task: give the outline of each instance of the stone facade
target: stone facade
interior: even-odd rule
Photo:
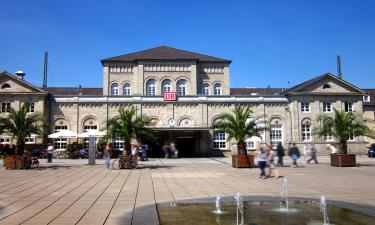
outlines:
[[[138,59],[134,57],[130,59],[127,55],[102,61],[103,67],[103,87],[101,93],[87,95],[79,91],[75,93],[55,94],[53,89],[44,90],[37,89],[13,76],[8,74],[1,76],[0,85],[7,82],[6,77],[11,80],[11,89],[1,90],[2,102],[10,101],[13,107],[17,108],[21,101],[34,101],[39,111],[47,116],[50,124],[49,132],[54,132],[58,129],[66,129],[79,133],[83,132],[88,129],[104,130],[106,121],[118,115],[120,107],[128,108],[133,107],[137,110],[137,115],[145,115],[151,119],[152,128],[156,131],[156,135],[159,139],[159,144],[153,146],[158,152],[161,145],[172,141],[177,143],[177,147],[182,150],[182,157],[201,156],[229,155],[236,152],[235,140],[225,140],[219,145],[213,129],[213,123],[219,114],[234,109],[236,105],[251,106],[255,117],[263,117],[265,123],[270,125],[274,130],[265,132],[262,136],[262,141],[250,139],[248,145],[249,150],[253,150],[259,142],[276,143],[281,141],[285,147],[288,142],[296,142],[301,148],[305,142],[315,142],[321,154],[329,153],[325,150],[326,144],[334,141],[316,137],[313,132],[314,128],[323,125],[316,119],[321,115],[333,116],[333,108],[340,110],[346,110],[349,104],[352,111],[369,118],[371,113],[363,111],[363,104],[362,99],[365,92],[331,74],[326,74],[314,78],[294,87],[270,94],[258,94],[254,91],[239,95],[231,95],[230,82],[230,61],[213,58],[202,58],[209,61],[203,61],[196,57],[183,59],[174,50],[175,58],[157,55],[157,57],[148,59],[142,56]],[[349,144],[350,152],[361,152],[368,141],[362,137],[355,137]],[[168,91],[177,92],[177,101],[165,101],[162,95],[167,80],[169,85]],[[179,93],[179,80],[185,80],[184,92]],[[153,78],[154,93],[150,92],[148,83]],[[66,140],[66,143],[75,141],[84,142],[82,139]],[[121,140],[117,140],[117,147],[121,149]],[[205,93],[204,85],[208,86]],[[37,142],[44,141],[38,138]],[[112,89],[117,86],[117,91]],[[214,87],[220,87],[219,91]]]

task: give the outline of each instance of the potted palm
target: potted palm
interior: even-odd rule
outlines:
[[[134,107],[125,110],[122,106],[119,110],[119,116],[111,119],[107,122],[107,134],[106,138],[110,138],[112,139],[118,137],[122,137],[124,140],[124,145],[125,151],[131,151],[131,145],[133,140],[143,140],[141,141],[150,140],[154,140],[153,130],[147,127],[150,123],[148,118],[144,116],[136,116],[136,111]]]
[[[246,144],[245,140],[250,137],[255,136],[260,136],[260,131],[266,128],[263,126],[259,126],[256,119],[252,116],[252,110],[248,107],[236,106],[231,113],[223,113],[219,115],[214,125],[215,129],[215,132],[223,132],[227,134],[227,140],[236,139],[237,154],[232,154],[232,166],[236,168],[245,168],[254,167],[254,155],[250,154],[247,154],[246,148]]]
[[[331,166],[342,167],[349,167],[356,166],[356,161],[355,154],[348,154],[348,141],[351,136],[366,136],[373,137],[372,133],[368,126],[366,125],[366,121],[353,112],[341,112],[335,109],[334,110],[334,116],[335,117],[331,118],[325,115],[319,117],[317,122],[322,121],[324,125],[320,128],[317,128],[316,133],[320,138],[326,135],[332,135],[339,143],[339,154],[330,154],[331,160]]]
[[[17,111],[11,108],[9,113],[7,114],[5,118],[1,118],[0,121],[1,126],[4,132],[11,134],[12,138],[16,139],[16,144],[17,146],[15,152],[15,156],[7,156],[6,162],[14,162],[13,167],[11,164],[13,163],[7,163],[7,168],[22,168],[22,158],[19,158],[19,155],[23,153],[25,149],[25,138],[29,137],[32,135],[41,135],[43,132],[43,125],[45,120],[43,116],[37,113],[31,113],[33,114],[28,113],[30,104],[26,103],[21,106],[21,108]]]

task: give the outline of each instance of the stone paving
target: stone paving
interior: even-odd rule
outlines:
[[[42,158],[41,169],[35,170],[6,170],[0,164],[0,224],[52,224],[56,225],[69,224],[133,224],[137,225],[150,224],[158,224],[158,216],[155,203],[167,201],[175,201],[214,197],[218,194],[225,196],[232,196],[236,191],[251,196],[279,196],[280,179],[258,179],[259,169],[232,169],[229,158],[200,158],[198,159],[153,159],[140,165],[137,170],[105,170],[102,160],[98,160],[95,166],[86,165],[88,160],[54,160],[52,164],[47,164]],[[353,168],[337,168],[329,166],[327,157],[322,156],[318,159],[323,163],[317,165],[300,162],[301,168],[286,167],[278,168],[279,174],[288,178],[289,196],[313,198],[319,199],[321,195],[325,195],[327,199],[359,204],[363,205],[363,212],[375,214],[374,176],[375,170],[375,158],[371,159],[364,156],[356,158],[361,165]],[[286,166],[291,164],[287,157]]]

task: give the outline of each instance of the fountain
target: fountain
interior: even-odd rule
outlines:
[[[280,205],[280,210],[283,211],[287,212],[289,211],[288,194],[288,181],[286,177],[285,176],[282,180],[282,182],[280,188],[280,194],[281,198]]]
[[[226,212],[222,210],[221,207],[221,196],[219,195],[217,195],[215,203],[216,210],[212,211],[214,214],[220,215],[225,213]]]
[[[320,211],[323,215],[324,221],[323,225],[328,225],[330,224],[329,221],[327,210],[327,205],[326,201],[325,196],[321,196],[320,203]]]
[[[243,195],[239,192],[237,192],[234,196],[234,197],[236,200],[236,207],[237,211],[236,209],[237,219],[237,225],[241,224],[242,225],[244,224],[243,207]],[[241,223],[239,223],[239,216],[241,216]]]

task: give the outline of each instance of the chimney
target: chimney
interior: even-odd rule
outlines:
[[[18,79],[24,80],[25,73],[23,71],[19,70],[17,72],[16,70],[16,75]]]

